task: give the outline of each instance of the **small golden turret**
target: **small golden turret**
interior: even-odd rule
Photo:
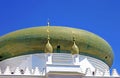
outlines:
[[[49,41],[49,39],[45,47],[45,53],[52,53],[53,52],[53,48]]]
[[[74,42],[72,47],[71,52],[74,56],[74,54],[79,54],[79,49],[75,42],[75,40],[74,33],[72,31],[73,35],[73,42]]]
[[[49,21],[48,23],[48,28],[47,29],[48,37],[47,41],[48,40],[46,45],[45,48],[45,53],[52,53],[53,52],[53,48],[49,41],[50,40],[49,33]]]

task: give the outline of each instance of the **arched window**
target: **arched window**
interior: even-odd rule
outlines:
[[[60,45],[58,43],[57,48],[57,53],[60,53]]]
[[[105,60],[106,59],[109,57],[105,56]]]

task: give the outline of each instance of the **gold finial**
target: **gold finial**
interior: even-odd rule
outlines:
[[[49,39],[45,47],[45,53],[52,53],[53,52],[53,48],[49,41]]]
[[[47,28],[48,40],[50,39],[49,35],[49,31],[50,23],[48,18]]]
[[[47,30],[48,37],[48,41],[50,39],[49,34],[49,27]]]
[[[49,41],[50,39],[49,32],[50,34],[49,27],[50,26],[49,19],[47,25],[48,23],[47,28],[46,32],[47,30],[48,39],[47,43],[45,47],[45,53],[52,53],[53,52],[53,48]]]
[[[79,54],[79,49],[75,42],[75,34],[72,30],[73,38],[73,43],[74,41],[71,51],[72,54]]]

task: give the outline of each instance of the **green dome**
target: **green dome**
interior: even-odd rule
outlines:
[[[50,42],[52,46],[54,51],[53,53],[61,52],[66,53],[71,53],[71,49],[73,44],[73,37],[72,33],[73,31],[75,36],[76,42],[75,40],[77,47],[78,45],[79,50],[79,54],[93,57],[98,59],[104,62],[108,65],[111,66],[113,61],[113,54],[112,50],[110,46],[105,40],[94,34],[90,32],[84,30],[72,28],[57,26],[51,26],[50,28],[49,26],[50,36]],[[47,26],[39,26],[41,27],[36,27],[19,30],[8,34],[1,37],[0,40],[0,59],[1,61],[5,59],[17,56],[28,54],[40,53],[44,53],[46,44],[47,44]]]

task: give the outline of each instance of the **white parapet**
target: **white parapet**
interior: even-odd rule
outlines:
[[[98,69],[96,69],[95,74],[95,76],[103,76],[103,73]]]
[[[86,73],[86,76],[93,76],[90,68],[87,68],[86,71],[85,75]]]
[[[43,71],[42,73],[39,69],[39,67],[35,67],[34,71],[33,72],[32,74],[31,71],[29,71],[33,69],[28,70],[30,69],[27,67],[24,72],[24,74],[21,74],[20,68],[18,66],[13,73],[13,74],[12,73],[10,70],[10,68],[11,67],[7,66],[3,74],[4,75],[13,75],[13,76],[16,75],[25,75],[40,76],[45,76],[48,72],[52,71],[55,72],[53,71],[60,72],[76,72],[76,70],[78,74],[78,72],[81,73],[82,73],[81,67],[80,69],[78,64],[78,66],[76,65],[72,66],[72,65],[67,66],[69,67],[64,67],[64,65],[51,65],[51,64],[47,66],[47,70],[48,70],[46,73],[46,67]],[[117,71],[118,70],[114,69],[112,70],[112,74],[110,77],[110,71],[106,69],[105,70],[104,75],[103,72],[98,69],[94,70],[96,71],[91,71],[91,68],[87,68],[85,74],[86,78],[88,76],[89,77],[93,77],[94,75],[95,78],[100,77],[100,78],[105,77],[107,78],[112,77],[110,78],[120,77],[120,76]],[[0,73],[1,75],[1,71],[0,69]]]
[[[28,67],[25,69],[24,75],[32,75]]]
[[[14,75],[21,75],[20,69],[21,68],[17,67],[14,73]]]
[[[116,69],[113,69],[112,72],[112,76],[115,77],[120,77]]]
[[[35,69],[33,75],[42,75],[38,67],[35,67]]]
[[[106,77],[110,77],[110,71],[105,69],[104,75],[102,76]]]
[[[1,74],[4,75],[23,75],[44,76],[48,73],[51,72],[71,72],[69,73],[73,72],[85,74],[86,76],[103,77],[110,77],[112,78],[116,77],[120,77],[120,76],[115,68],[114,70],[113,68],[112,75],[110,75],[109,66],[103,62],[97,59],[87,56],[81,55],[76,55],[78,54],[73,55],[65,53],[52,53],[54,54],[49,53],[45,54],[47,53],[44,54],[36,54],[32,55],[28,56],[30,55],[25,56],[27,55],[17,57],[10,59],[5,60],[1,62],[0,61],[0,66],[1,70],[0,71],[0,76]],[[31,68],[35,68],[34,70]],[[41,72],[40,70],[41,68]],[[39,61],[36,61],[37,60]],[[17,67],[18,66],[20,67]]]
[[[10,67],[8,65],[5,70],[4,75],[11,75]]]

